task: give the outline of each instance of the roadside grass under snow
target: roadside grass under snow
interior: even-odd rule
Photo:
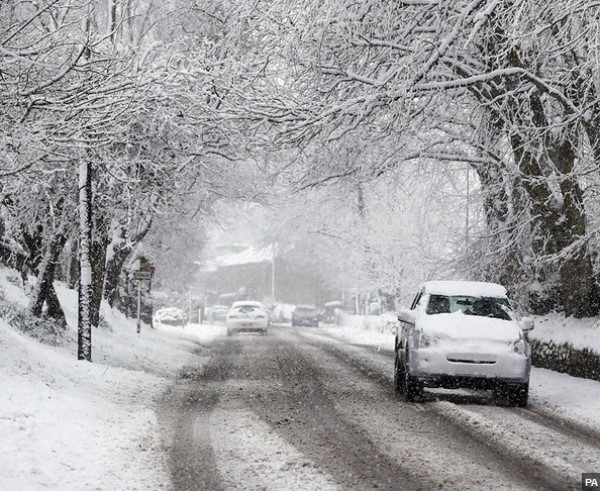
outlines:
[[[190,325],[184,329],[162,325],[153,330],[144,325],[141,335],[136,334],[134,321],[103,305],[104,326],[93,331],[93,363],[76,361],[76,293],[58,284],[57,291],[66,314],[69,328],[56,347],[44,344],[10,326],[5,319],[0,319],[0,434],[4,443],[0,447],[0,489],[156,489],[171,486],[154,407],[156,401],[182,366],[202,364],[204,360],[193,352],[199,345],[223,334],[223,327]],[[28,299],[13,271],[2,269],[0,273],[0,285],[4,298],[1,305],[24,309],[27,305]]]

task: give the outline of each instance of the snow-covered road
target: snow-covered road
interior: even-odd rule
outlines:
[[[431,393],[423,403],[412,404],[399,401],[392,390],[393,359],[390,352],[331,335],[326,329],[305,330],[277,327],[267,337],[248,335],[218,340],[200,349],[211,358],[202,368],[186,371],[165,395],[160,410],[163,432],[170,450],[170,466],[175,489],[428,489],[439,487],[447,489],[579,489],[581,473],[600,469],[600,439],[593,426],[575,423],[561,413],[533,404],[527,410],[492,406],[485,396],[469,393]]]

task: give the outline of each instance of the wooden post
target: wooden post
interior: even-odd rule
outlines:
[[[137,296],[137,334],[140,334],[141,330],[141,281],[138,281],[137,284],[138,293]]]

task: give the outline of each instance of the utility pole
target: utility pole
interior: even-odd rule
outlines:
[[[274,303],[275,301],[275,246],[274,242],[271,246],[272,247],[272,251],[271,272],[271,295],[272,297]]]
[[[466,251],[468,252],[469,245],[470,239],[469,235],[470,219],[470,168],[467,163],[466,174],[466,199],[465,222],[465,243]]]
[[[142,314],[141,309],[142,305],[141,301],[142,297],[142,286],[145,282],[149,287],[152,276],[152,272],[150,271],[137,270],[133,272],[133,280],[136,284],[137,288],[137,315],[136,330],[137,334],[141,334],[141,316]]]
[[[141,281],[138,281],[137,284],[137,319],[136,330],[137,334],[141,334]]]

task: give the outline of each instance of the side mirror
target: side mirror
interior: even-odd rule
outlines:
[[[528,317],[525,317],[520,320],[519,325],[521,329],[523,332],[527,332],[531,331],[534,327],[534,320]]]
[[[414,324],[415,320],[415,312],[408,309],[402,309],[398,311],[398,321],[410,324]]]

